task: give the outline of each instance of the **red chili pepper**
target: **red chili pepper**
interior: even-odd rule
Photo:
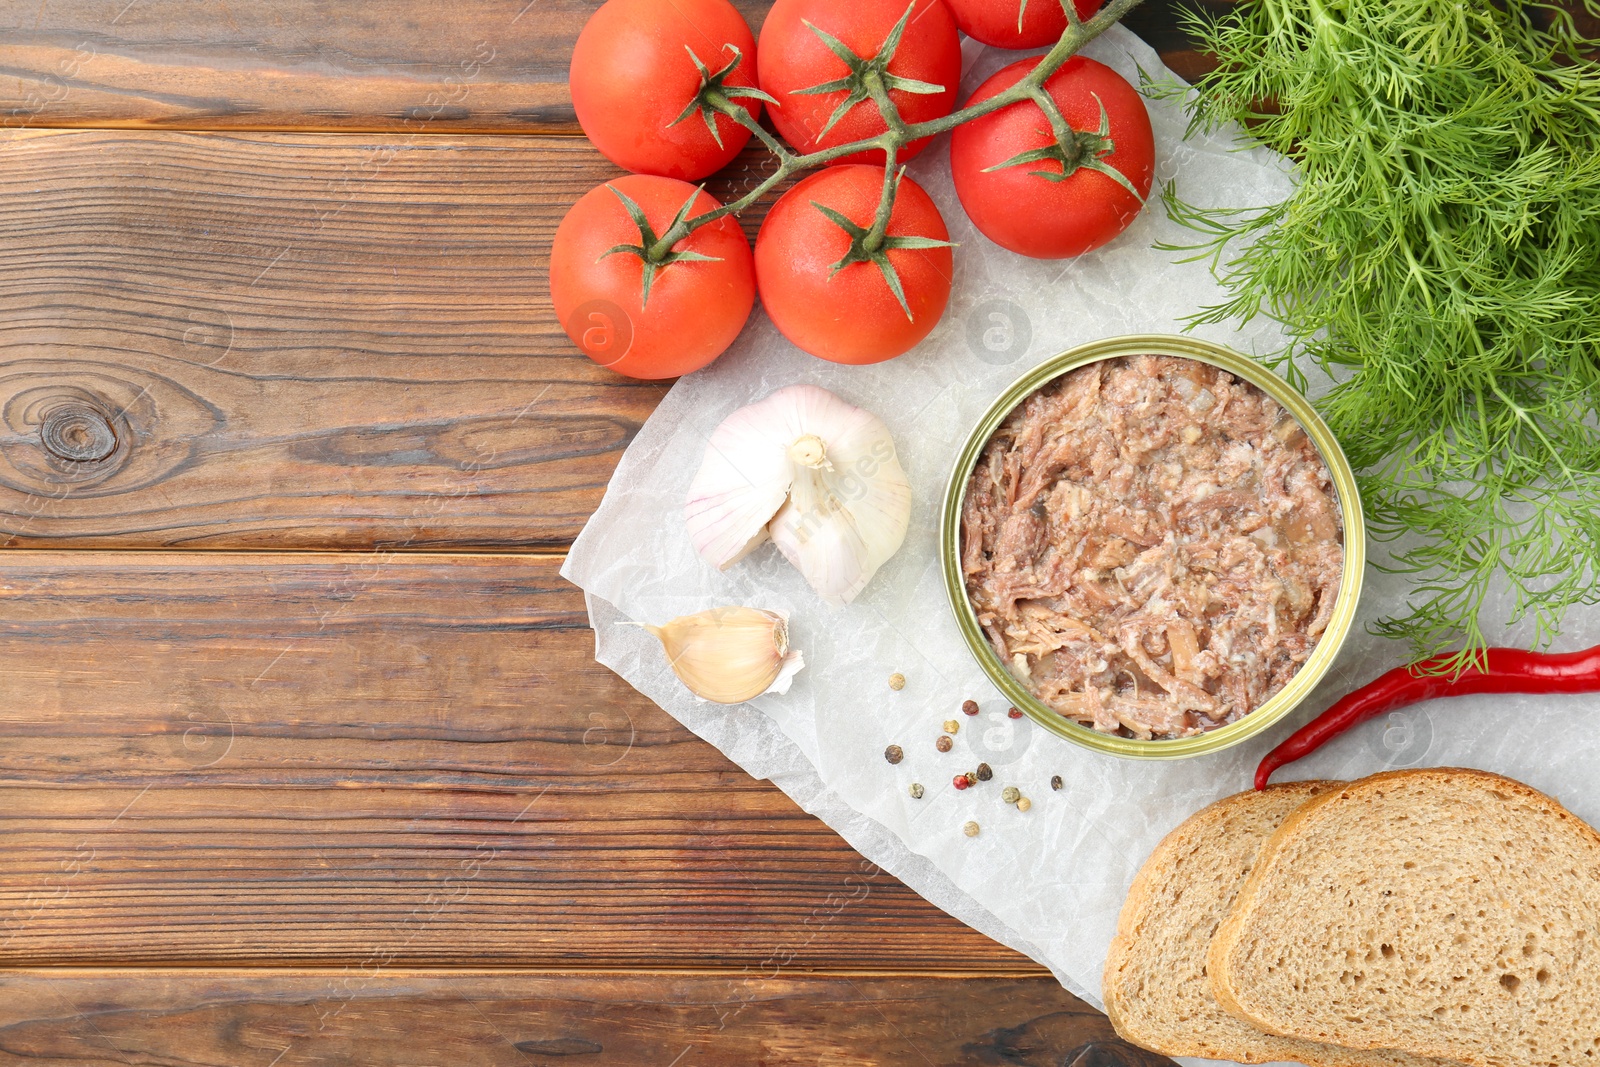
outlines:
[[[1390,671],[1345,696],[1268,753],[1256,770],[1255,789],[1264,789],[1275,770],[1311,754],[1332,739],[1378,715],[1430,698],[1488,693],[1576,693],[1600,691],[1600,645],[1583,651],[1554,654],[1504,648],[1486,649],[1482,669],[1475,665],[1457,674],[1437,672],[1447,670],[1452,657],[1449,653]]]

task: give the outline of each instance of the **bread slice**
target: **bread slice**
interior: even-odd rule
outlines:
[[[1195,1056],[1250,1064],[1294,1060],[1316,1067],[1417,1066],[1434,1062],[1400,1054],[1354,1050],[1270,1035],[1224,1012],[1211,995],[1205,977],[1207,952],[1213,933],[1228,912],[1261,847],[1284,820],[1311,797],[1343,785],[1337,782],[1297,782],[1239,794],[1204,808],[1166,836],[1141,868],[1121,913],[1104,974],[1103,995],[1108,1015],[1120,1036],[1149,1050],[1172,1056]]]
[[[1220,1005],[1271,1033],[1362,1048],[1389,1047],[1481,1067],[1565,1067],[1600,1063],[1600,835],[1547,796],[1512,780],[1475,770],[1443,769],[1382,774],[1318,795],[1288,817],[1263,849],[1233,909],[1212,941],[1207,969]]]

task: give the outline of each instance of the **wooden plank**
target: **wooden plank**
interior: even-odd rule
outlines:
[[[573,200],[617,172],[579,138],[396,138],[385,136],[24,131],[0,138],[0,540],[5,545],[269,547],[541,547],[567,544],[597,504],[618,457],[666,387],[623,379],[592,364],[568,342],[548,308],[546,262],[554,228]]]
[[[577,127],[565,81],[573,44],[595,0],[457,0],[446,14],[427,0],[332,6],[317,0],[208,6],[173,0],[52,0],[47,5],[9,4],[0,15],[0,119],[12,126],[121,126],[194,129],[304,129],[427,132],[569,132]],[[740,3],[757,24],[767,4]]]
[[[331,6],[319,0],[279,0],[270,4],[197,5],[183,0],[52,0],[0,6],[0,124],[17,127],[72,126],[232,129],[390,130],[412,132],[575,132],[576,124],[565,83],[573,44],[596,0],[456,0],[443,18],[437,5],[423,0]],[[1195,74],[1200,65],[1176,21],[1181,0],[1149,0],[1128,21],[1179,73]],[[768,0],[737,0],[757,32]],[[1205,7],[1224,8],[1227,0],[1206,0]]]
[[[580,594],[557,577],[558,559],[506,556],[11,552],[0,560],[0,965],[260,964],[575,967],[755,967],[771,957],[798,969],[880,967],[1038,973],[1032,964],[946,916],[869,863],[770,785],[752,779],[594,661]]]
[[[449,1064],[453,1067],[493,1067],[574,1062],[594,1067],[751,1067],[847,1067],[851,1065],[1003,1064],[1028,1067],[1161,1067],[1170,1061],[1117,1040],[1105,1019],[1047,978],[974,978],[769,975],[754,970],[749,974],[586,975],[334,973],[322,975],[180,973],[66,974],[45,972],[0,977],[0,1064],[70,1063],[83,1067],[160,1064],[387,1065]]]

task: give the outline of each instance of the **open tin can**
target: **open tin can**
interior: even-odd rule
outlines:
[[[1282,719],[1311,692],[1332,664],[1353,623],[1365,568],[1366,546],[1363,513],[1353,471],[1332,433],[1305,397],[1263,366],[1228,348],[1189,337],[1158,335],[1129,335],[1084,344],[1045,361],[1019,378],[995,400],[968,436],[958,456],[945,493],[941,514],[940,555],[946,592],[962,635],[980,666],[1005,697],[1043,728],[1086,748],[1134,759],[1174,759],[1221,751],[1260,733]],[[1343,569],[1331,620],[1304,664],[1280,691],[1237,721],[1191,737],[1145,740],[1100,732],[1070,719],[1036,699],[1003,662],[981,628],[968,596],[961,564],[961,519],[967,483],[985,447],[1001,424],[1024,400],[1055,379],[1082,366],[1102,360],[1146,354],[1187,358],[1210,364],[1260,388],[1301,425],[1330,471],[1343,528]]]

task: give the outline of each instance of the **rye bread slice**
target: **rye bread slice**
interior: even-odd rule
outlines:
[[[1481,1067],[1568,1067],[1600,1063],[1600,835],[1549,797],[1510,779],[1475,770],[1441,769],[1382,774],[1319,795],[1292,813],[1263,849],[1234,907],[1213,940],[1207,965],[1213,990],[1223,1008],[1277,1034],[1350,1046],[1395,1048]]]
[[[1280,824],[1309,798],[1344,784],[1336,782],[1296,782],[1238,794],[1203,809],[1167,835],[1140,869],[1123,909],[1104,972],[1103,992],[1107,1013],[1120,1036],[1145,1048],[1171,1056],[1195,1056],[1250,1064],[1294,1060],[1315,1067],[1417,1067],[1435,1062],[1397,1053],[1352,1050],[1268,1034],[1222,1010],[1213,998],[1205,978],[1207,952],[1213,934],[1230,909],[1261,847]]]

